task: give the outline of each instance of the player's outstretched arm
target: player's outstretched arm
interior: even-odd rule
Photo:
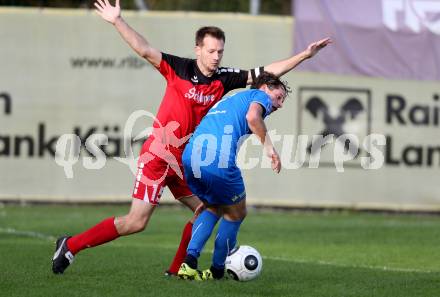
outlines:
[[[307,59],[311,58],[318,53],[321,49],[325,47],[333,41],[329,38],[324,38],[324,39],[311,43],[305,50],[287,59],[280,61],[275,62],[268,65],[264,67],[264,70],[272,73],[279,77],[285,74],[294,68],[302,62]],[[253,80],[251,75],[249,72],[248,84],[251,84]]]
[[[250,129],[259,139],[263,145],[265,149],[267,155],[271,160],[271,165],[273,170],[277,173],[279,173],[281,169],[281,163],[280,158],[273,145],[272,141],[267,133],[267,129],[263,117],[263,108],[260,104],[256,103],[251,103],[251,104],[246,115],[246,119],[248,123]]]
[[[94,4],[96,8],[96,12],[105,20],[110,23],[113,24],[123,38],[137,54],[149,61],[154,67],[159,67],[162,56],[161,52],[150,45],[147,40],[143,37],[127,24],[121,16],[121,10],[119,0],[116,0],[115,6],[112,6],[108,0],[97,0]]]

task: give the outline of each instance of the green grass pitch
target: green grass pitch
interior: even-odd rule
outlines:
[[[369,296],[400,297],[407,296],[440,297],[440,216],[370,214],[345,212],[325,212],[321,213],[257,211],[251,209],[241,229],[238,240],[240,244],[251,245],[259,250],[264,260],[263,272],[258,279],[245,283],[228,280],[208,282],[193,282],[164,277],[163,273],[173,256],[184,224],[190,215],[189,211],[179,208],[159,207],[150,222],[150,226],[142,233],[118,239],[108,244],[81,252],[63,275],[53,275],[51,271],[51,258],[53,254],[55,236],[77,233],[112,215],[124,214],[129,206],[31,206],[1,205],[0,210],[0,296],[189,296],[302,296],[354,297]],[[209,266],[213,243],[210,239],[200,260],[200,269]]]

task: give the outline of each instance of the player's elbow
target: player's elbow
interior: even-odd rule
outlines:
[[[148,60],[150,56],[150,51],[148,47],[142,47],[138,49],[137,52],[139,56]]]
[[[282,75],[288,71],[288,69],[286,69],[281,65],[277,63],[278,64],[275,64],[269,65],[264,68],[265,71],[273,74],[278,77],[282,76]]]

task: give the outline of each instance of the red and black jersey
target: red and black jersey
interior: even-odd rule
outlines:
[[[154,124],[155,131],[162,131],[159,133],[154,133],[155,138],[161,137],[165,136],[164,132],[170,136],[180,139],[192,133],[211,107],[216,103],[228,92],[233,89],[246,87],[248,76],[248,71],[238,69],[221,67],[210,77],[204,76],[197,66],[196,60],[184,58],[162,53],[162,59],[158,69],[165,78],[167,82],[166,90],[157,115],[157,120],[160,122]],[[162,129],[155,128],[166,128],[166,132]],[[164,141],[170,143],[168,139]]]

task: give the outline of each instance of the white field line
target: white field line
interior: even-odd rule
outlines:
[[[440,271],[417,269],[392,267],[382,266],[360,265],[353,265],[317,260],[293,259],[278,257],[267,256],[263,256],[263,259],[286,262],[302,264],[311,264],[318,265],[339,267],[344,268],[354,268],[376,270],[395,272],[420,273],[439,273]],[[28,231],[18,230],[11,228],[0,228],[0,233],[13,234],[13,235],[22,236],[47,240],[54,242],[56,241],[56,237],[54,236],[41,233],[33,231]],[[165,249],[170,249],[175,250],[177,246],[167,245],[162,245],[155,243],[130,244],[124,243],[113,242],[112,246],[116,247],[121,248],[129,246],[142,248],[140,247],[152,246],[159,247]],[[203,253],[212,254],[212,251],[206,251]]]
[[[22,231],[11,228],[1,228],[0,226],[0,233],[9,234],[20,236],[43,239],[53,241],[57,240],[56,239],[56,237],[49,235],[37,232],[31,231]]]

